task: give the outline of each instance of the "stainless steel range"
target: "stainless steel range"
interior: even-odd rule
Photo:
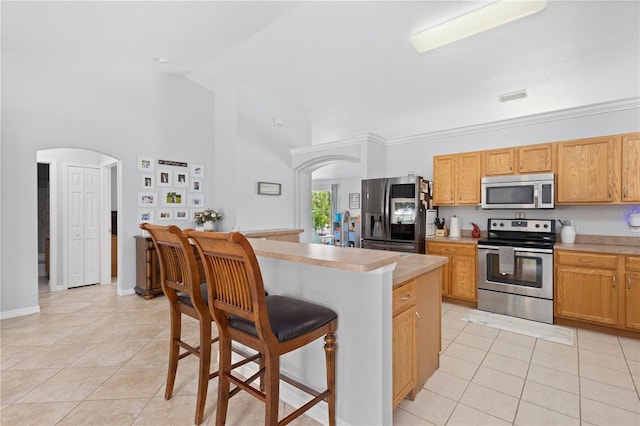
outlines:
[[[506,219],[488,219],[488,237],[478,241],[478,309],[553,324],[553,248],[556,238],[554,220]]]

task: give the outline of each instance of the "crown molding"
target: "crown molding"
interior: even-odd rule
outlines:
[[[398,145],[421,142],[429,140],[439,139],[464,135],[531,125],[605,113],[631,109],[640,109],[640,98],[630,98],[621,100],[590,105],[536,114],[522,117],[463,127],[403,137],[389,139],[386,146]]]
[[[296,155],[321,152],[337,148],[343,148],[349,146],[361,144],[363,142],[378,144],[384,147],[387,146],[387,140],[384,138],[372,133],[366,133],[353,137],[355,138],[346,139],[324,143],[321,143],[303,147],[293,148],[289,151],[292,155]]]

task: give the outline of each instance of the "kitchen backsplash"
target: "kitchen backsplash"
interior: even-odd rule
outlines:
[[[516,214],[523,213],[525,219],[550,219],[571,220],[577,228],[577,235],[591,235],[637,237],[640,245],[640,227],[632,228],[628,223],[628,217],[630,213],[640,211],[640,205],[624,205],[560,206],[556,205],[555,209],[543,210],[484,210],[479,207],[471,206],[439,207],[439,217],[444,217],[448,228],[451,216],[456,215],[459,219],[462,230],[469,230],[473,229],[471,222],[476,223],[482,231],[487,231],[487,219],[492,218],[516,218]],[[556,232],[560,233],[561,225],[556,222]]]

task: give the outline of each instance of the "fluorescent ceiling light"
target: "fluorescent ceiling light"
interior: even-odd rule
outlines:
[[[417,52],[422,53],[499,26],[541,11],[546,7],[548,1],[515,1],[503,0],[474,11],[414,35],[411,40]]]
[[[501,103],[502,102],[507,102],[519,99],[525,98],[527,97],[527,93],[525,89],[497,96]]]

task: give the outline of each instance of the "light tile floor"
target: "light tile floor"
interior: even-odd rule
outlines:
[[[195,404],[197,359],[189,357],[180,363],[173,399],[164,400],[167,355],[168,307],[163,296],[148,301],[138,296],[117,297],[114,284],[51,293],[41,287],[39,314],[2,320],[0,324],[0,425],[192,425]],[[444,303],[442,308],[443,338],[440,368],[425,385],[414,401],[404,400],[394,413],[394,425],[499,425],[503,424],[530,425],[640,425],[640,341],[580,330],[574,346],[567,346],[462,321],[469,308]],[[262,425],[263,407],[250,396],[241,394],[231,400],[228,421],[230,425]],[[214,425],[216,380],[210,382],[204,424]],[[197,341],[196,322],[185,320],[191,340]],[[318,425],[306,415],[296,421],[297,425]],[[283,403],[284,412],[291,409]]]
[[[442,350],[439,369],[427,382],[414,401],[404,400],[394,412],[394,425],[636,425],[640,425],[640,340],[576,329],[576,343],[572,346],[564,345],[467,322],[461,319],[469,313],[469,308],[443,302],[442,315]]]

